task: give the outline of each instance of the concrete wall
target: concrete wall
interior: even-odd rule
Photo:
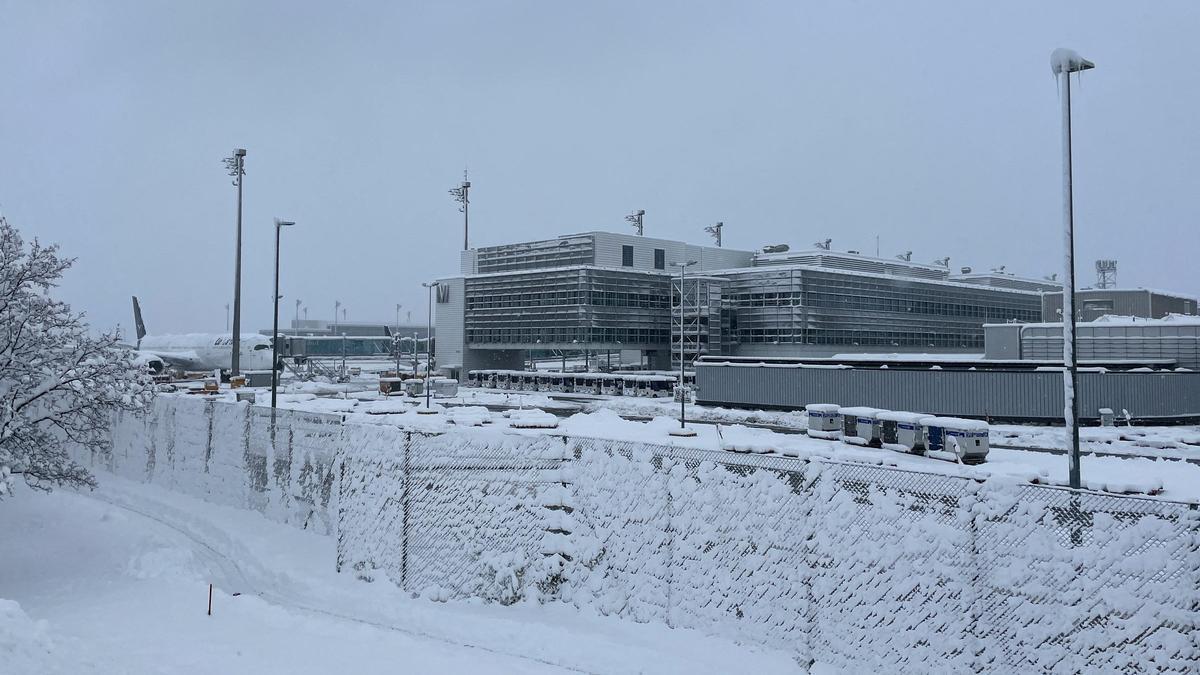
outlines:
[[[446,302],[439,301],[434,304],[436,333],[435,350],[436,363],[439,368],[460,367],[464,365],[465,337],[464,333],[465,305],[464,278],[454,277],[437,280],[447,289]]]
[[[750,266],[754,255],[747,251],[694,245],[681,242],[626,234],[594,232],[596,251],[596,266],[622,268],[622,246],[634,246],[634,269],[654,271],[654,249],[665,250],[665,271],[671,273],[671,262],[694,260],[698,263],[688,270],[692,273],[711,270]]]

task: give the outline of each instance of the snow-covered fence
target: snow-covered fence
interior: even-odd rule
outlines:
[[[338,534],[338,569],[378,582],[385,579],[434,599],[477,597],[506,603],[524,598],[559,600],[629,618],[729,634],[858,671],[967,672],[1193,672],[1200,668],[1200,564],[1200,515],[1194,505],[1060,489],[993,479],[986,481],[842,462],[707,451],[643,443],[466,428],[428,434],[388,425],[344,424],[340,416],[280,410],[272,441],[269,409],[164,395],[149,416],[117,416],[110,453],[76,455],[93,466],[228,505],[256,509],[277,520]]]
[[[480,597],[509,603],[523,597],[533,577],[544,578],[542,544],[547,514],[542,496],[562,484],[563,439],[537,434],[497,434],[468,428],[443,434],[414,433],[394,426],[353,424],[346,427],[346,448],[340,460],[340,499],[338,536],[338,569],[371,581],[381,574],[400,586],[433,599]]]
[[[101,454],[79,447],[73,453],[86,467],[101,468],[126,478],[155,484],[220,504],[257,510],[276,520],[331,534],[336,519],[331,509],[335,490],[334,459],[342,445],[343,428],[341,415],[280,410],[272,433],[270,409],[183,396],[158,396],[149,415],[117,413],[112,422],[112,449]]]
[[[574,562],[565,572],[574,602],[619,615],[727,633],[781,647],[855,671],[964,672],[1194,672],[1200,665],[1200,650],[1194,638],[1200,611],[1200,513],[1187,505],[991,480],[987,482],[849,463],[808,462],[588,439],[570,439],[577,529]]]

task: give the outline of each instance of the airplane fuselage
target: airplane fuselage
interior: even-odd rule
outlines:
[[[232,334],[178,334],[174,335],[147,335],[141,340],[139,351],[157,355],[171,365],[197,371],[219,369],[228,372],[232,367]],[[251,370],[269,370],[272,366],[271,342],[267,336],[256,334],[242,334],[240,342],[240,369],[244,371]]]

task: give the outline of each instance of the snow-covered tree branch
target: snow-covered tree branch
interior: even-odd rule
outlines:
[[[87,470],[72,461],[66,449],[69,442],[99,450],[108,446],[110,417],[115,410],[143,411],[153,398],[153,385],[144,369],[134,362],[134,352],[119,345],[116,331],[90,336],[82,313],[73,313],[68,305],[51,297],[50,292],[74,260],[58,256],[58,246],[43,246],[35,240],[27,246],[16,229],[0,216],[0,499],[11,492],[12,482],[18,475],[34,488],[49,489],[55,485],[93,486],[94,480]]]

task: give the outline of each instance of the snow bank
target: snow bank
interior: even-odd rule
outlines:
[[[0,671],[11,673],[40,673],[59,672],[59,664],[54,655],[54,645],[48,635],[46,621],[35,621],[28,616],[17,602],[0,598]]]

